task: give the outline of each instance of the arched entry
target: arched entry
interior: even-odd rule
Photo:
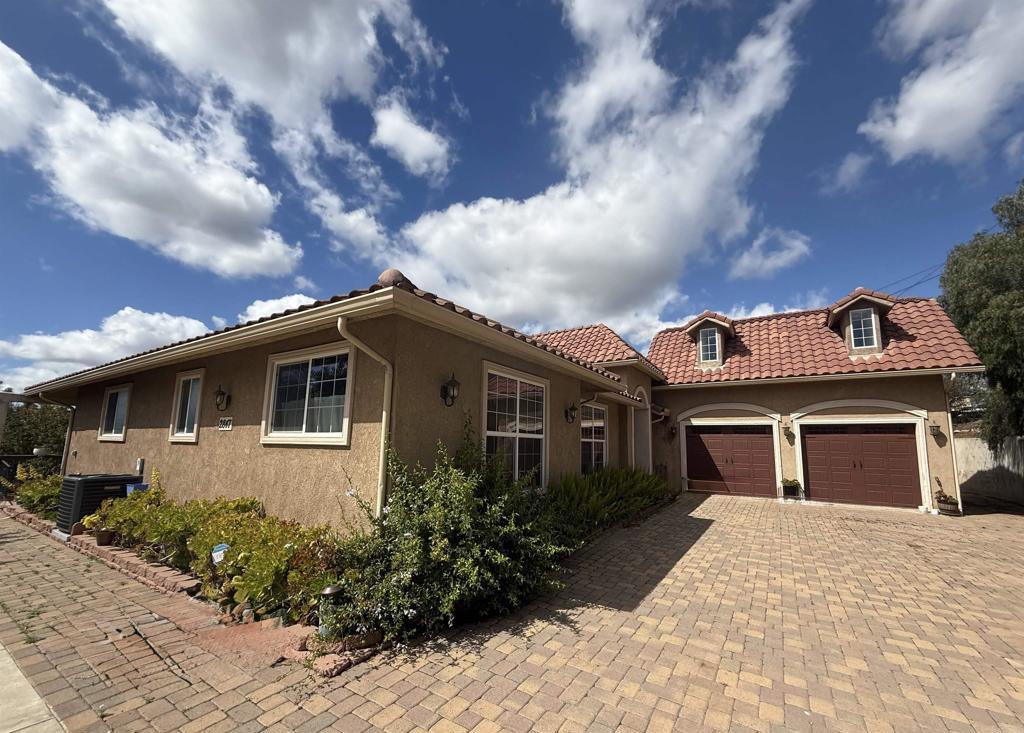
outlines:
[[[633,421],[633,434],[634,444],[633,448],[634,466],[649,471],[653,471],[651,420],[650,403],[646,393],[642,387],[637,387],[634,395],[642,401],[642,406],[632,407]]]

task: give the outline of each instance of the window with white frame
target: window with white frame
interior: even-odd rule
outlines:
[[[326,348],[310,349],[272,356],[268,368],[268,396],[265,411],[263,443],[346,443],[348,438],[350,401],[349,390],[351,376],[349,348]]]
[[[703,362],[715,362],[719,360],[718,329],[713,327],[709,327],[700,329],[699,336],[700,360]]]
[[[125,436],[129,401],[131,385],[120,385],[107,388],[104,394],[99,433],[99,439],[106,441],[123,441]]]
[[[878,343],[875,325],[874,310],[870,308],[852,310],[850,314],[852,348],[875,348]]]
[[[584,404],[580,410],[581,444],[581,472],[586,474],[606,466],[606,435],[607,415],[606,408],[594,405]]]
[[[509,473],[516,478],[529,478],[534,484],[542,484],[544,480],[545,402],[546,390],[544,384],[508,374],[488,371],[487,377],[485,450],[487,457],[504,461]]]
[[[203,370],[196,370],[177,375],[174,396],[171,432],[170,438],[172,442],[195,442],[198,434],[199,411]]]

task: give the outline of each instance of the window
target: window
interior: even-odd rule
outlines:
[[[546,387],[543,383],[530,381],[525,378],[487,370],[485,453],[488,457],[503,460],[510,474],[517,478],[527,477],[535,484],[543,484],[545,479],[544,471],[545,403]]]
[[[605,442],[607,413],[605,408],[599,406],[584,404],[581,410],[581,472],[586,474],[605,466],[606,458]]]
[[[125,438],[127,416],[131,385],[121,385],[107,388],[104,395],[98,440],[123,442]]]
[[[872,308],[866,308],[851,311],[850,316],[852,344],[853,348],[872,348],[877,347],[877,341],[875,329],[874,312]]]
[[[322,347],[272,356],[268,368],[268,391],[265,408],[263,443],[298,443],[347,444],[350,404],[348,388],[351,381],[350,349],[335,346],[327,349]]]
[[[718,332],[717,328],[711,327],[700,329],[699,335],[700,347],[700,360],[703,362],[715,362],[719,360],[718,337]]]
[[[175,442],[196,442],[198,434],[199,411],[203,370],[197,370],[177,375],[175,386],[170,441]]]

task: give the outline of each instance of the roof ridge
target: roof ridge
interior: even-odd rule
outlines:
[[[535,336],[539,337],[543,336],[569,332],[570,331],[580,331],[593,328],[602,327],[607,329],[618,335],[617,333],[603,322],[594,323],[578,326],[569,327],[536,333]]]

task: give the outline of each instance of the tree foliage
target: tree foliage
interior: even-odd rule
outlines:
[[[38,468],[44,472],[55,472],[59,467],[63,451],[68,420],[68,410],[61,406],[49,404],[13,404],[9,410],[0,447],[0,455],[31,455],[37,447],[49,456],[34,460]]]
[[[957,246],[949,255],[941,279],[942,305],[985,364],[991,391],[984,426],[989,445],[995,450],[1007,437],[1024,434],[1024,180],[1015,192],[1000,199],[993,208],[998,225],[996,230],[976,234],[970,242]]]

